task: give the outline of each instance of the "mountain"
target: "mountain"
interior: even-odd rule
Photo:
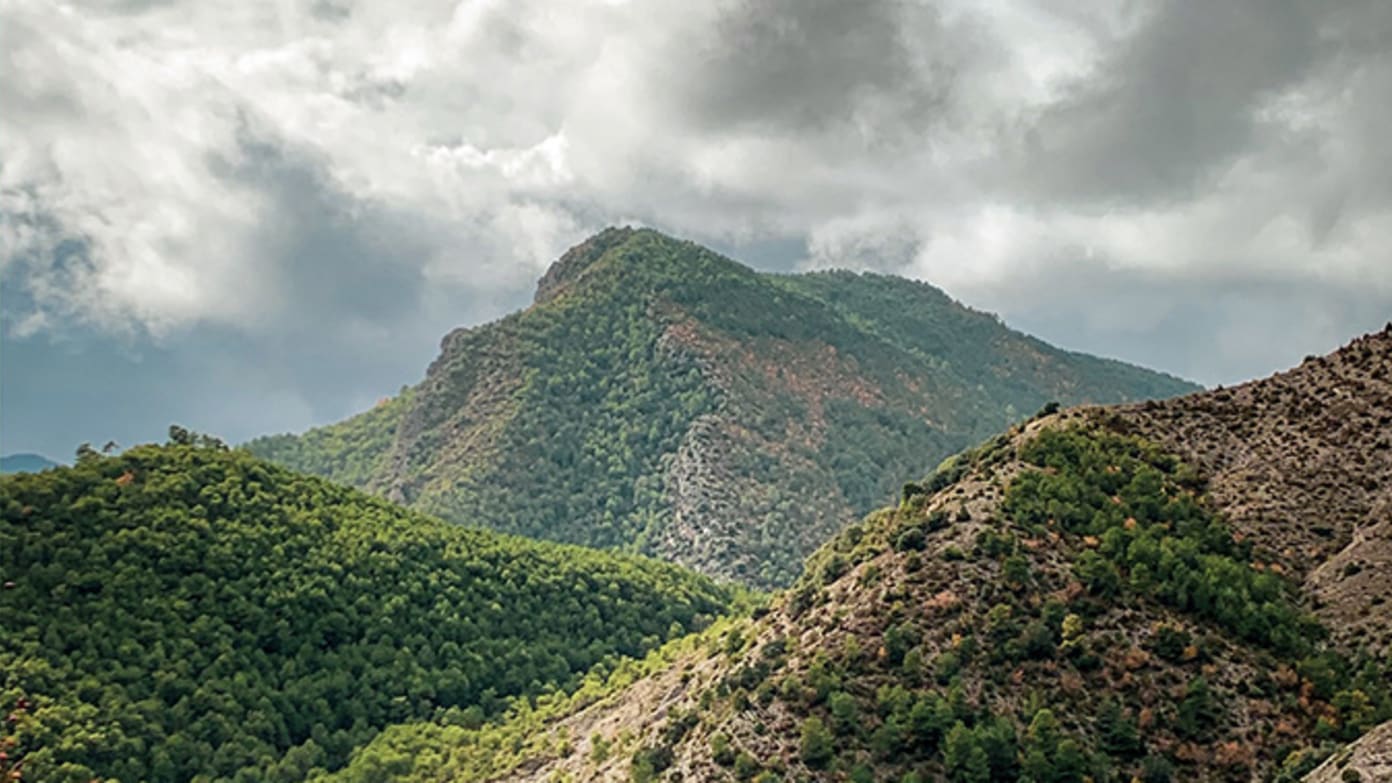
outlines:
[[[706,249],[647,230],[609,229],[567,252],[540,280],[533,306],[487,325],[450,332],[422,382],[357,417],[299,435],[261,438],[246,445],[254,453],[297,469],[349,483],[445,518],[539,538],[644,552],[757,586],[784,585],[797,575],[804,557],[846,524],[893,497],[903,482],[1048,402],[1112,402],[1170,396],[1197,388],[1180,380],[1117,362],[1059,350],[1007,328],[994,316],[970,310],[931,286],[898,278],[837,272],[789,276],[761,274]]]
[[[39,472],[59,465],[60,464],[40,455],[31,453],[19,453],[0,457],[0,474],[5,474],[25,472]]]
[[[1273,378],[1162,402],[1081,408],[1036,417],[947,462],[926,481],[906,486],[901,501],[848,528],[810,558],[805,574],[767,610],[670,645],[628,675],[571,697],[518,706],[507,720],[477,729],[417,723],[387,729],[331,781],[711,780],[990,781],[1380,781],[1392,754],[1392,671],[1389,661],[1389,505],[1392,487],[1392,330],[1388,329]]]
[[[300,781],[314,768],[333,769],[387,724],[432,717],[452,725],[476,725],[516,696],[577,687],[591,667],[642,654],[666,639],[699,629],[730,608],[734,593],[694,573],[656,561],[516,538],[442,522],[339,485],[297,474],[178,430],[171,445],[134,447],[117,458],[86,454],[75,466],[0,478],[0,716],[0,778],[55,783],[216,780]]]

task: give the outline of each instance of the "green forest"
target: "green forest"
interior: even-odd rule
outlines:
[[[134,447],[117,458],[85,451],[74,467],[0,478],[0,711],[8,716],[0,731],[0,766],[42,783],[303,780],[313,769],[334,770],[387,724],[428,718],[476,726],[517,697],[576,687],[592,666],[646,653],[671,638],[702,628],[731,607],[737,593],[677,567],[639,558],[531,541],[449,524],[328,482],[297,474],[176,428],[170,445]]]

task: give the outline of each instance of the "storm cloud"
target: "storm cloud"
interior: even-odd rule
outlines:
[[[1377,0],[1202,3],[1120,0],[1083,6],[1051,0],[674,2],[472,0],[392,4],[377,0],[243,3],[0,1],[0,450],[67,454],[78,441],[155,439],[172,420],[235,439],[337,419],[418,378],[447,329],[496,317],[526,302],[537,275],[566,247],[609,223],[646,224],[707,243],[759,267],[782,270],[851,266],[918,277],[1058,344],[1156,366],[1209,384],[1230,383],[1296,364],[1392,317],[1392,8]]]

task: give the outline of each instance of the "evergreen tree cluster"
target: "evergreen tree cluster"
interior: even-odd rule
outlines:
[[[1208,618],[1245,640],[1258,643],[1284,654],[1308,654],[1323,633],[1316,620],[1295,605],[1292,585],[1276,573],[1252,568],[1251,542],[1240,542],[1223,520],[1199,500],[1194,472],[1140,439],[1090,432],[1080,427],[1045,431],[1022,448],[1021,458],[1046,470],[1026,472],[1011,483],[1003,508],[1019,524],[1041,534],[1052,524],[1069,533],[1098,539],[1098,547],[1081,552],[1073,570],[1095,595],[1117,598],[1124,590],[1154,597],[1176,608]]]

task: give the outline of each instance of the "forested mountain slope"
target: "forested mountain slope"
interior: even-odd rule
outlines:
[[[426,724],[397,726],[362,751],[335,781],[758,780],[1119,782],[1376,780],[1391,756],[1392,689],[1385,631],[1392,619],[1387,584],[1363,576],[1384,554],[1392,464],[1387,423],[1392,415],[1392,332],[1389,328],[1271,379],[1156,404],[1074,409],[1037,418],[947,462],[926,482],[906,487],[901,503],[850,527],[810,559],[807,571],[764,615],[715,627],[654,657],[643,673],[477,730]]]
[[[0,478],[0,711],[0,777],[45,782],[301,781],[313,768],[332,769],[388,723],[433,717],[455,725],[475,725],[514,696],[576,685],[594,664],[639,655],[674,636],[699,629],[730,608],[731,592],[694,573],[658,561],[526,540],[446,523],[321,479],[306,477],[177,431],[177,444],[135,447],[119,457],[82,456],[76,466]]]
[[[761,274],[703,248],[646,230],[609,229],[568,252],[542,277],[533,306],[488,325],[451,332],[423,382],[349,421],[299,434],[259,438],[247,447],[268,459],[359,486],[443,517],[535,537],[648,553],[762,587],[789,583],[809,552],[859,515],[892,499],[902,482],[1048,402],[1110,402],[1165,397],[1195,389],[1190,383],[1124,364],[1059,350],[1007,328],[995,317],[963,307],[932,286],[890,277],[833,272],[791,276]]]

